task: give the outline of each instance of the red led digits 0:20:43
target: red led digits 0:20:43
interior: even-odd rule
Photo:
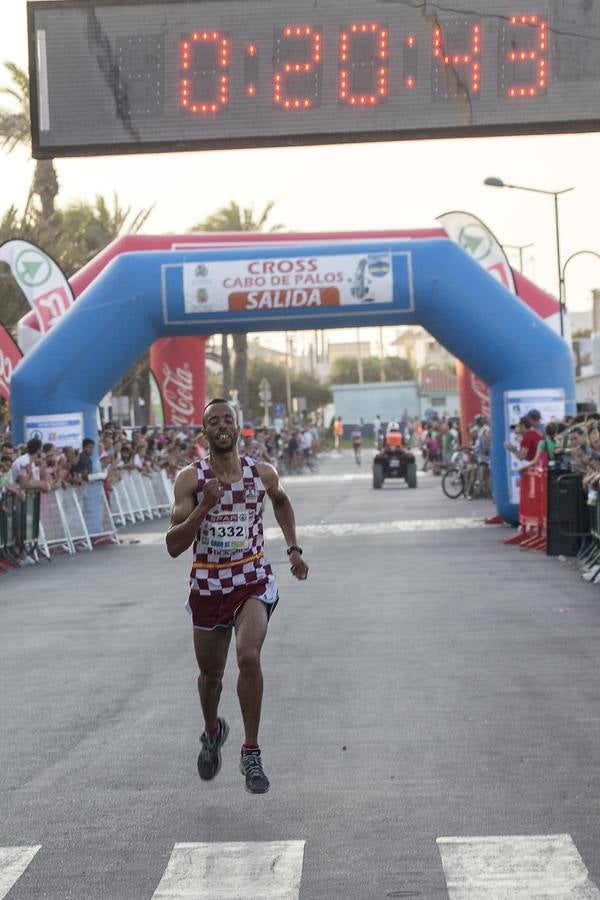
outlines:
[[[260,66],[267,64],[272,68],[270,89],[272,106],[285,111],[301,111],[319,107],[323,95],[325,70],[330,80],[334,70],[330,56],[335,55],[335,85],[326,85],[328,90],[335,89],[339,105],[354,108],[372,108],[384,103],[397,91],[415,92],[424,76],[418,65],[424,54],[429,61],[431,87],[433,99],[448,99],[463,91],[474,101],[486,83],[486,62],[483,50],[484,24],[464,18],[433,26],[429,47],[414,34],[396,34],[384,23],[377,21],[351,22],[339,29],[336,48],[321,27],[306,23],[289,23],[274,32],[272,58],[262,61],[257,42],[249,41],[236,51],[230,34],[220,30],[200,29],[192,31],[180,40],[179,107],[183,112],[198,116],[215,116],[230,106],[233,80],[241,74],[245,96],[254,99],[262,93],[259,78]],[[499,24],[496,92],[507,101],[537,98],[546,95],[550,76],[548,22],[536,14],[513,13]],[[122,96],[127,100],[129,114],[136,116],[135,88],[140,79],[139,48],[136,55],[136,38],[119,41],[118,70]],[[147,53],[146,60],[150,63],[155,54]]]

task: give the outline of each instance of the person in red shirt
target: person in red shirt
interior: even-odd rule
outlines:
[[[541,427],[541,414],[537,409],[531,409],[526,416],[528,426],[522,437],[521,444],[519,448],[508,447],[521,461],[531,462],[535,459],[538,444],[543,438]]]

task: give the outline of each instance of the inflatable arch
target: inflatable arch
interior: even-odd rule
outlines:
[[[515,522],[519,512],[511,498],[507,454],[503,447],[507,425],[507,391],[549,390],[564,397],[568,412],[574,409],[575,386],[571,349],[540,318],[448,239],[401,240],[379,239],[291,245],[276,245],[178,251],[129,252],[114,258],[83,292],[74,306],[22,362],[12,378],[11,399],[15,440],[23,440],[26,416],[82,412],[86,434],[95,434],[97,404],[120,376],[157,338],[211,333],[420,324],[490,386],[492,414],[492,472],[497,510],[505,520]]]

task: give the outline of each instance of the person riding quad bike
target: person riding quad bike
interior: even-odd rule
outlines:
[[[414,455],[404,449],[404,440],[400,425],[396,422],[390,422],[387,426],[383,449],[375,455],[373,462],[373,486],[376,490],[381,488],[386,478],[400,478],[405,480],[408,488],[417,488],[417,467]]]
[[[404,440],[402,432],[398,423],[392,421],[387,425],[384,448],[387,447],[391,449],[404,449]]]

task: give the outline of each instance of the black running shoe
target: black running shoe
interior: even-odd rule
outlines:
[[[261,751],[257,749],[240,757],[240,772],[245,775],[245,786],[247,791],[251,793],[258,794],[266,793],[269,789],[269,781],[262,768]]]
[[[219,731],[216,737],[211,737],[204,733],[200,736],[201,747],[201,751],[198,757],[198,769],[199,775],[202,780],[211,780],[217,775],[221,767],[221,748],[224,744],[229,734],[229,727],[223,718],[218,718]]]

